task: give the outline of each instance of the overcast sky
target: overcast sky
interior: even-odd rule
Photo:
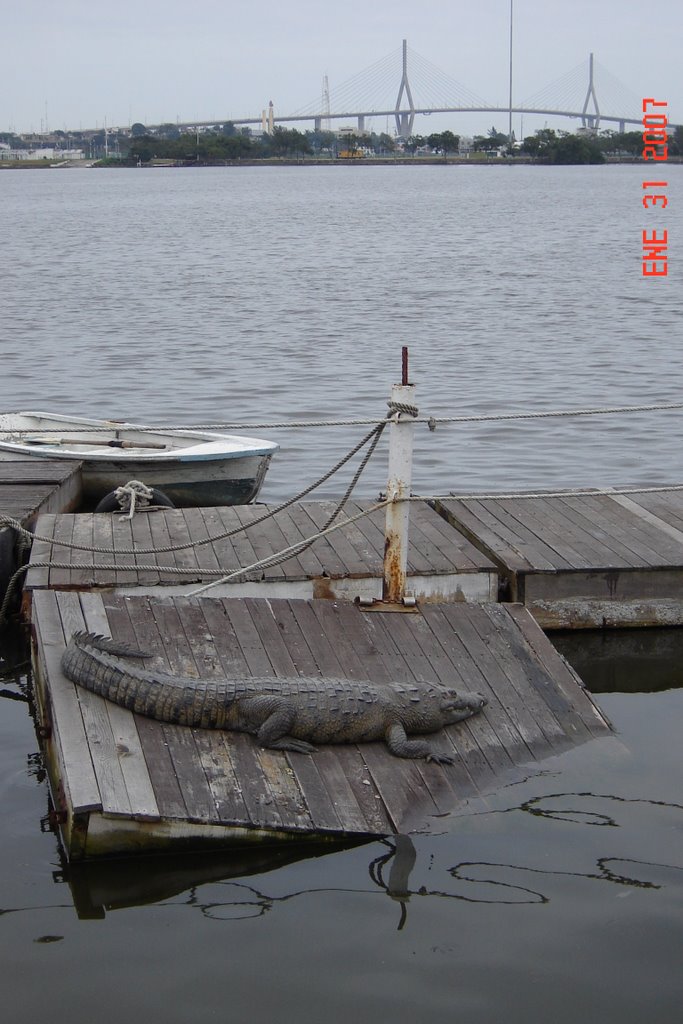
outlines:
[[[323,77],[327,76],[332,109],[337,89],[393,53],[396,58],[395,81],[387,86],[386,68],[381,79],[395,101],[400,83],[400,50],[405,37],[410,51],[491,104],[507,104],[510,0],[347,0],[334,4],[311,0],[81,0],[0,0],[2,20],[0,131],[72,129],[108,126],[258,116],[272,98],[276,116],[294,113],[322,99]],[[683,1],[667,0],[514,0],[514,100],[522,102],[579,66],[592,50],[598,63],[596,90],[603,113],[608,93],[619,95],[618,81],[637,103],[645,95],[668,101],[671,121],[683,121],[683,79],[681,72]],[[494,124],[507,131],[507,115],[454,115],[416,120],[416,133],[449,127],[461,134],[481,133]],[[515,131],[528,134],[544,124],[571,129],[573,122],[515,116]],[[420,105],[421,78],[408,67],[414,103]],[[394,130],[387,118],[375,118],[370,127],[377,131]],[[601,84],[602,68],[614,76]],[[370,89],[361,75],[358,89]]]

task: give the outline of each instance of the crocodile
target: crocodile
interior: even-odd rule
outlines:
[[[429,734],[474,715],[488,703],[480,694],[460,692],[436,682],[382,683],[346,678],[291,677],[199,678],[177,676],[139,666],[127,659],[151,657],[141,650],[92,632],[73,633],[60,661],[65,675],[78,685],[136,713],[169,723],[207,729],[220,729],[251,733],[262,747],[308,754],[316,752],[316,744],[360,743],[382,739],[394,756],[451,764],[453,757],[433,750],[425,739],[409,739],[408,734]]]

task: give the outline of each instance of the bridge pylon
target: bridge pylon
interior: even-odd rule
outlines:
[[[582,111],[582,126],[598,130],[600,122],[600,111],[594,84],[594,55],[590,52],[589,65],[589,79],[588,88]],[[592,97],[595,109],[595,114],[587,114],[589,102]]]
[[[415,109],[408,78],[407,46],[407,42],[404,38],[403,43],[402,70],[402,76],[395,107],[396,130],[398,135],[405,139],[409,138],[413,133],[413,129],[415,114]],[[401,103],[404,91],[409,107],[407,111],[401,109]]]

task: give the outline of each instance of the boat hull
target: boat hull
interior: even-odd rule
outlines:
[[[0,459],[39,461],[43,459],[77,462],[81,468],[84,504],[92,507],[108,494],[133,479],[164,493],[176,507],[200,507],[243,504],[255,500],[278,444],[261,439],[199,431],[188,428],[167,431],[116,421],[106,421],[32,412],[0,415]]]
[[[143,463],[87,460],[82,465],[83,496],[86,504],[96,503],[107,494],[134,478],[164,493],[176,507],[202,507],[243,504],[253,501],[260,489],[270,462],[270,456],[252,456],[220,462],[183,463],[156,465],[149,461]]]

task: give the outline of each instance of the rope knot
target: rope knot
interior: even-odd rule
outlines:
[[[389,409],[388,418],[394,413],[404,413],[413,417],[417,417],[419,413],[418,407],[412,404],[397,402],[389,399],[387,402]]]
[[[129,513],[121,517],[123,519],[128,519],[132,520],[137,508],[146,508],[150,506],[154,497],[153,490],[142,482],[136,480],[132,480],[117,488],[114,492],[115,497],[122,511]]]

